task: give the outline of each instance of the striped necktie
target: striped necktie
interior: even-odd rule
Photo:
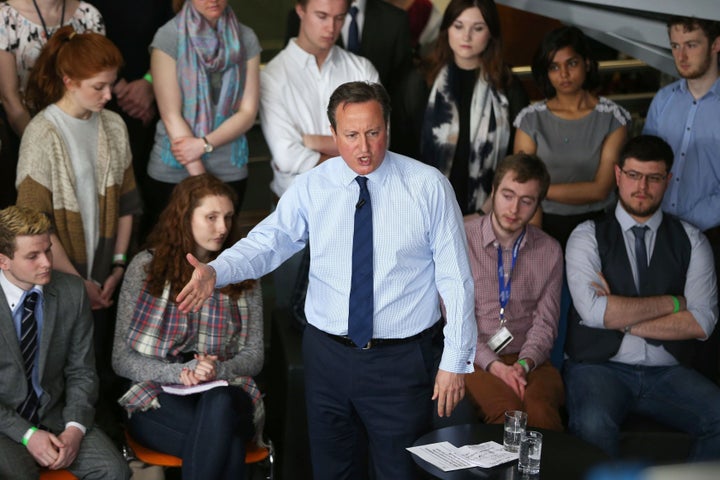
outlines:
[[[34,291],[26,295],[23,305],[23,314],[21,322],[20,346],[23,359],[28,388],[28,393],[23,403],[17,410],[20,415],[31,423],[35,425],[39,424],[39,418],[37,412],[39,405],[39,400],[32,384],[32,373],[37,351],[37,324],[35,316],[35,308],[38,298],[38,293]]]

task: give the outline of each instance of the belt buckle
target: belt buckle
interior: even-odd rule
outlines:
[[[370,339],[365,346],[361,347],[362,350],[368,350],[372,348],[373,346],[373,341],[374,340]]]

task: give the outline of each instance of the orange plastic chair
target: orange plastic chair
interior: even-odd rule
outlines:
[[[126,430],[125,436],[128,447],[133,451],[137,459],[147,464],[166,467],[182,467],[182,459],[178,457],[153,450],[142,445],[135,441]],[[246,451],[245,464],[256,464],[267,460],[269,466],[267,480],[273,480],[274,476],[274,456],[272,442],[268,442],[269,447],[259,447],[253,442],[249,442],[246,446]]]
[[[42,469],[40,475],[40,480],[77,480],[77,477],[71,473],[67,470],[48,470]]]

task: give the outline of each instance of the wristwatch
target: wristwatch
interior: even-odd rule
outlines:
[[[212,153],[214,150],[214,146],[210,143],[209,142],[206,137],[203,136],[202,138],[204,142],[204,152],[207,153]]]

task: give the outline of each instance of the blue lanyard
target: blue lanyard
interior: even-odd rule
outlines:
[[[502,247],[498,245],[498,278],[499,292],[500,314],[500,320],[502,326],[505,322],[505,318],[504,313],[511,294],[511,281],[512,273],[515,267],[519,251],[520,245],[524,237],[526,231],[524,228],[520,235],[515,242],[512,251],[512,261],[507,283],[504,280],[504,272]]]

